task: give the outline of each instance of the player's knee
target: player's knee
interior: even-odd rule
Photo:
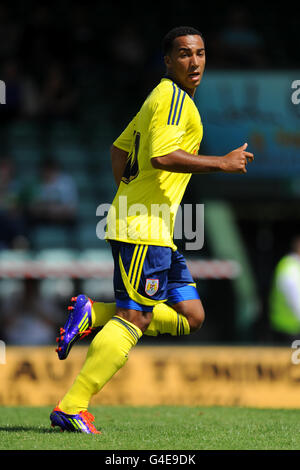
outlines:
[[[116,314],[135,325],[144,333],[148,327],[152,319],[152,312],[145,312],[127,309],[117,308],[117,310]]]
[[[144,333],[146,330],[150,324],[152,319],[152,312],[143,312],[143,313],[140,319],[141,323],[141,329]]]
[[[205,313],[202,305],[201,303],[191,311],[188,313],[187,317],[189,324],[191,333],[196,331],[200,329],[204,321],[205,317]]]

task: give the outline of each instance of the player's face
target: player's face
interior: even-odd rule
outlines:
[[[178,36],[174,41],[171,53],[165,57],[165,62],[168,71],[168,75],[172,78],[185,90],[192,96],[194,96],[195,91],[201,80],[205,66],[205,51],[203,39],[198,35]]]

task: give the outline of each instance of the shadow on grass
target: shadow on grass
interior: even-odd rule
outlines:
[[[61,433],[61,430],[58,428],[53,428],[49,427],[49,428],[37,426],[36,427],[32,426],[0,426],[0,432],[36,432],[45,434],[56,433]]]

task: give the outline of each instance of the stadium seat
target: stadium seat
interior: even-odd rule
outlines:
[[[93,249],[99,248],[99,249],[104,247],[106,243],[105,241],[98,238],[96,234],[96,220],[95,223],[80,225],[77,230],[77,246],[80,250],[88,248],[95,248]]]
[[[42,152],[41,148],[37,147],[26,147],[18,145],[10,148],[11,155],[17,167],[24,168],[30,168],[34,167],[37,168],[40,164],[42,157]]]
[[[113,286],[113,276],[111,272],[107,276],[88,279],[83,280],[82,285],[83,291],[89,296],[94,299],[101,300],[111,301],[114,297]],[[96,265],[101,266],[108,264],[111,268],[113,265],[113,260],[112,256],[111,251],[108,244],[104,242],[106,246],[102,246],[102,248],[96,249],[86,249],[82,251],[78,259],[82,262],[90,266]]]
[[[76,259],[77,253],[72,250],[68,248],[52,248],[47,249],[42,249],[36,252],[35,258],[37,261],[41,261],[54,264],[72,261]]]
[[[90,182],[94,190],[96,201],[97,206],[102,203],[111,203],[117,191],[117,187],[110,169],[98,169],[90,178]]]
[[[89,263],[89,262],[96,263],[108,262],[112,262],[112,256],[110,248],[107,242],[104,242],[105,245],[101,244],[103,245],[99,248],[97,249],[83,249],[80,255],[80,260]]]
[[[5,250],[0,250],[0,264],[4,262],[13,264],[15,262],[21,262],[30,260],[32,255],[30,251],[24,250],[19,250],[7,249],[9,250],[3,249]]]
[[[40,292],[42,296],[47,297],[54,297],[64,299],[68,298],[72,295],[74,288],[74,284],[73,280],[68,277],[62,276],[63,277],[42,279],[40,285]],[[77,253],[70,249],[66,248],[64,249],[47,249],[41,250],[36,253],[35,260],[41,262],[45,265],[50,267],[59,267],[60,264],[67,262],[71,262],[77,259]]]
[[[22,143],[30,143],[37,142],[40,137],[40,127],[35,123],[29,120],[18,120],[12,122],[9,126],[7,130],[7,134],[10,142],[22,141]]]
[[[97,205],[95,200],[96,199],[91,197],[87,198],[86,199],[86,194],[84,194],[84,198],[81,197],[79,201],[78,212],[78,216],[81,222],[85,221],[89,221],[92,223],[96,224],[97,222],[96,213]]]
[[[76,185],[81,196],[85,195],[90,193],[90,180],[89,175],[87,170],[82,168],[73,168],[75,167],[68,168],[65,164],[64,167],[66,169],[66,173],[70,175],[73,179]]]
[[[22,294],[23,292],[23,280],[21,279],[15,279],[3,278],[1,279],[0,280],[0,298],[2,301],[6,299],[12,298],[13,296],[17,296]]]
[[[80,134],[79,130],[76,125],[71,122],[67,121],[57,121],[53,122],[48,132],[48,138],[50,142],[57,143],[79,143],[80,138]]]
[[[86,279],[82,281],[82,290],[86,295],[94,300],[103,301],[113,301],[114,298],[113,281],[112,277],[109,279],[98,278],[94,279]]]
[[[48,297],[57,299],[60,299],[64,301],[72,296],[74,289],[74,282],[70,279],[66,278],[62,279],[60,278],[56,279],[52,278],[50,279],[42,279],[40,282],[40,293],[42,297]]]
[[[72,240],[70,240],[70,236],[67,229],[53,226],[41,226],[43,227],[38,227],[33,230],[30,238],[33,245],[33,248],[37,250],[49,248],[60,248],[72,246]]]
[[[52,152],[54,158],[56,159],[65,166],[65,169],[70,169],[74,166],[79,167],[84,167],[86,162],[86,155],[84,149],[78,145],[72,144],[74,143],[68,144],[64,144],[66,143],[60,144],[56,143],[56,144],[52,146],[50,152]]]
[[[11,274],[14,270],[14,267],[20,263],[31,260],[32,256],[31,252],[26,250],[0,250],[0,264],[2,268],[8,267],[8,270]],[[15,295],[20,295],[23,291],[23,279],[12,278],[4,277],[4,276],[0,278],[0,297],[3,299]]]

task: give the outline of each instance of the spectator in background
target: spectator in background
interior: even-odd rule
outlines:
[[[40,104],[39,111],[39,117],[46,119],[71,119],[75,118],[77,113],[78,95],[77,90],[72,85],[63,68],[59,63],[53,62],[46,71],[46,75],[41,87],[39,99]]]
[[[120,28],[116,35],[113,36],[111,44],[112,52],[117,65],[122,65],[122,76],[125,71],[125,76],[129,83],[129,79],[131,72],[141,68],[144,63],[145,59],[145,47],[144,42],[141,37],[137,31],[131,24],[126,24]]]
[[[15,119],[24,118],[28,118],[36,116],[38,109],[38,104],[39,100],[37,87],[33,79],[23,74],[19,62],[14,58],[10,58],[5,61],[1,70],[1,79],[4,81],[6,89],[6,105],[1,107],[0,119],[3,124],[8,123]]]
[[[14,164],[11,158],[7,156],[0,158],[0,228],[0,248],[5,249],[21,247],[27,247],[28,242],[26,238],[26,233],[24,216],[21,205],[20,196],[20,190],[18,182],[15,176],[15,171]]]
[[[227,20],[225,17],[225,26],[221,32],[211,39],[212,59],[213,63],[219,67],[231,68],[238,67],[254,68],[267,66],[267,62],[263,37],[257,32],[252,24],[252,19],[250,13],[245,6],[238,4],[231,7],[228,11]]]
[[[40,296],[38,280],[28,278],[24,280],[24,289],[22,295],[14,295],[5,299],[2,303],[2,313],[1,318],[3,338],[8,345],[47,345],[52,344],[55,340],[55,334],[60,317],[60,312],[58,306],[48,298],[44,299]]]
[[[94,13],[90,6],[91,5],[78,4],[74,4],[69,14],[70,43],[72,48],[69,52],[74,55],[81,54],[85,55],[90,54],[96,58],[99,52],[97,41],[97,31],[93,21],[94,19]]]
[[[47,158],[42,164],[39,180],[28,188],[29,196],[27,193],[27,206],[30,223],[35,225],[40,224],[52,224],[64,226],[73,226],[76,221],[78,197],[76,184],[71,176],[62,171],[58,162],[51,158]]]
[[[9,121],[20,117],[22,106],[22,79],[17,61],[13,59],[8,59],[10,60],[5,61],[2,67],[1,72],[1,79],[5,82],[6,90],[6,104],[1,108],[1,112],[0,114],[2,122]]]
[[[276,267],[274,275],[270,298],[270,325],[272,332],[272,339],[276,342],[284,343],[289,346],[296,336],[300,334],[300,235],[296,235],[292,241],[291,248],[291,252],[283,257],[279,262]]]
[[[1,1],[0,8],[0,60],[4,60],[17,54],[20,42],[21,34],[22,30],[22,26],[15,21],[11,17],[11,13],[6,5]]]
[[[147,55],[145,42],[142,36],[138,31],[134,24],[128,22],[121,25],[111,37],[110,50],[110,86],[114,89],[114,93],[123,105],[118,110],[118,114],[122,113],[123,109],[128,113],[132,104],[137,98],[140,100],[145,98],[144,93],[144,82],[147,76],[145,70],[145,62]],[[120,93],[119,99],[116,93]],[[122,86],[120,88],[120,82]],[[126,97],[126,103],[124,101]]]
[[[34,76],[41,77],[41,71],[45,71],[50,61],[57,58],[60,60],[66,60],[67,56],[65,47],[69,48],[68,35],[68,30],[66,27],[66,18],[62,18],[64,14],[59,14],[61,22],[57,18],[57,11],[51,4],[40,3],[36,2],[36,5],[27,6],[28,16],[22,19],[22,34],[18,54],[23,64]]]

